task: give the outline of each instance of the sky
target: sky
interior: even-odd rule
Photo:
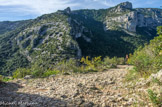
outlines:
[[[162,7],[162,0],[0,0],[0,21],[12,21],[21,20],[32,19],[42,15],[42,14],[46,14],[50,13],[55,12],[58,10],[62,10],[68,7],[71,7],[72,10],[83,9],[103,9],[107,8],[112,7],[122,2],[128,1],[133,3],[133,8],[160,8],[161,5]]]

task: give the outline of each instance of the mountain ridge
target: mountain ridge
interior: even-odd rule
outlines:
[[[12,30],[8,29],[0,35],[0,41],[3,41],[0,44],[0,58],[2,58],[0,69],[0,73],[10,74],[17,68],[22,67],[26,67],[36,64],[42,66],[47,69],[52,65],[60,61],[65,60],[72,58],[80,58],[83,56],[89,56],[93,57],[98,56],[109,56],[111,57],[116,56],[120,57],[133,52],[135,48],[147,42],[152,39],[156,36],[156,26],[161,25],[162,21],[159,17],[162,13],[161,9],[157,13],[151,10],[147,10],[152,14],[149,18],[141,15],[136,9],[132,9],[132,5],[128,2],[124,2],[114,7],[106,9],[94,10],[77,10],[73,11],[69,8],[64,10],[60,10],[54,13],[48,14],[43,15],[35,19],[26,22],[22,21],[23,24],[17,25],[16,29]],[[140,25],[142,26],[138,26],[138,21],[139,13],[142,17]],[[142,24],[144,23],[148,23],[147,19],[151,21],[155,26],[150,26],[150,24]],[[18,60],[19,64],[16,64]],[[13,59],[17,59],[16,61]],[[21,64],[19,63],[24,62]],[[144,10],[138,10],[143,11]]]

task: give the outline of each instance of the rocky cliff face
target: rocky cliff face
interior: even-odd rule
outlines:
[[[74,40],[78,37],[75,35],[81,36],[84,29],[81,25],[79,27],[78,23],[80,22],[76,22],[70,18],[70,16],[64,14],[70,14],[71,11],[70,8],[66,8],[60,15],[60,13],[56,13],[52,14],[47,18],[47,16],[45,15],[33,21],[30,26],[28,26],[16,36],[15,41],[16,39],[17,44],[21,50],[21,52],[24,56],[28,57],[27,58],[30,62],[34,62],[38,59],[43,58],[48,59],[52,59],[56,61],[65,59],[70,58],[79,58],[82,56],[81,51],[79,47],[77,42]],[[73,25],[77,25],[75,27],[75,29]]]
[[[162,9],[153,9],[149,8],[145,9],[140,8],[135,10],[138,12],[138,26],[141,27],[154,27],[162,25]]]
[[[121,3],[115,7],[117,8],[113,9],[116,11],[114,12],[121,12],[126,9],[132,9],[133,8],[132,3],[128,2],[124,2],[122,3]]]
[[[107,29],[111,29],[118,28],[125,29],[131,32],[136,32],[136,27],[146,27],[155,28],[160,25],[162,25],[162,17],[161,19],[162,14],[162,10],[160,9],[132,9],[132,4],[128,2],[123,2],[125,3],[122,3],[111,9],[112,10],[109,10],[115,14],[111,16],[107,16],[105,21],[106,27]]]
[[[137,23],[138,19],[137,16],[137,12],[130,12],[128,13],[127,13],[121,16],[113,17],[106,17],[106,28],[108,29],[123,28],[127,30],[132,32],[136,32],[136,28],[138,21]]]
[[[90,34],[91,32],[84,26],[83,26],[81,22],[75,19],[71,18],[70,13],[71,15],[71,10],[69,7],[62,11],[59,11],[50,15],[45,15],[33,20],[33,22],[18,34],[15,38],[15,40],[17,44],[21,50],[21,54],[23,54],[30,62],[34,62],[38,59],[43,58],[56,60],[53,62],[55,62],[66,59],[73,58],[81,58],[82,54],[82,52],[76,40],[78,38],[83,38],[85,42],[91,42],[91,38],[87,37],[85,33]]]

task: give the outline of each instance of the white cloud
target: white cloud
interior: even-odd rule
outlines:
[[[106,8],[114,6],[119,3],[125,0],[0,0],[0,6],[12,7],[12,9],[7,9],[5,10],[9,12],[15,12],[26,14],[31,14],[40,15],[54,12],[61,9],[65,9],[67,7],[72,7],[72,9],[76,9],[85,8],[93,9]],[[128,0],[131,1],[136,1],[134,0]]]
[[[116,5],[124,1],[118,0],[92,0],[92,1],[102,4],[104,6],[111,7]]]
[[[0,6],[17,6],[17,8],[15,8],[15,11],[21,11],[37,14],[41,14],[50,13],[58,10],[59,9],[65,9],[67,7],[74,7],[79,5],[79,3],[72,3],[71,0],[0,0]],[[21,6],[21,9],[18,7]],[[24,5],[24,9],[23,7]]]
[[[56,11],[65,9],[66,7],[70,7],[73,9],[102,9],[112,7],[122,2],[123,2],[127,1],[132,2],[134,7],[160,7],[161,1],[162,0],[0,0],[0,20],[18,20],[25,19],[34,18],[43,14],[51,13]]]
[[[117,4],[117,3],[112,0],[103,0],[102,4],[106,5],[107,6],[111,7]]]

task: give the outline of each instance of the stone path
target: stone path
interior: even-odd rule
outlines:
[[[106,71],[102,72],[84,74],[66,75],[50,76],[49,78],[33,79],[23,80],[25,79],[18,80],[14,80],[7,83],[3,84],[0,85],[0,105],[5,105],[3,104],[9,103],[10,107],[66,107],[132,107],[136,106],[139,107],[152,107],[152,105],[146,97],[145,93],[143,88],[138,88],[139,90],[127,83],[124,82],[124,79],[127,72],[127,69],[131,68],[133,66],[123,65],[119,65],[118,68],[114,69],[110,69]]]

